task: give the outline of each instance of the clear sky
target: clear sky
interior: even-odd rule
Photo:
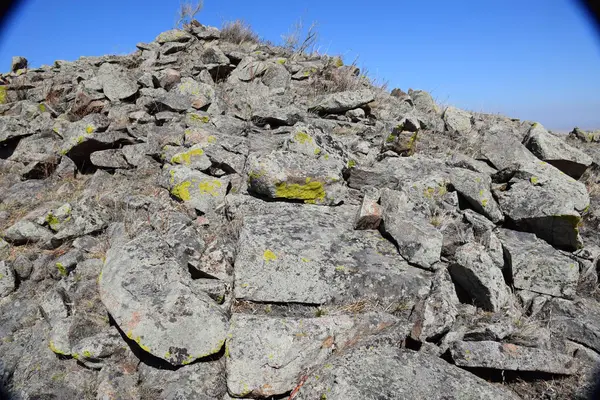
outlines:
[[[540,122],[550,129],[568,131],[576,125],[586,129],[600,128],[600,33],[574,0],[430,0],[426,1],[404,0],[318,0],[291,1],[279,0],[205,0],[205,7],[196,19],[207,25],[221,26],[224,21],[244,18],[262,38],[278,43],[300,17],[307,26],[314,21],[318,23],[320,35],[320,50],[329,54],[341,54],[348,63],[358,58],[357,64],[367,70],[369,75],[394,87],[427,90],[441,103],[475,111],[491,112]],[[179,0],[103,0],[95,1],[73,0],[24,0],[0,32],[0,70],[8,71],[13,54],[28,57],[32,67],[53,63],[56,59],[73,60],[83,55],[124,54],[134,51],[136,42],[151,42],[159,33],[174,27]]]

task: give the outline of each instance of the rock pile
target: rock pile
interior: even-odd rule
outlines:
[[[600,201],[597,137],[577,129],[567,138],[554,135],[538,123],[441,107],[426,92],[394,90],[390,95],[335,57],[305,55],[255,41],[235,43],[215,28],[193,24],[185,30],[167,31],[129,56],[89,57],[28,70],[26,59],[16,56],[0,90],[0,380],[11,399],[183,399],[282,398],[314,400],[452,398],[487,399],[570,398],[587,397],[600,354],[600,309],[598,285]]]

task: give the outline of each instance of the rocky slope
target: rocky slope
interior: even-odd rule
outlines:
[[[0,379],[8,399],[225,399],[235,398],[316,399],[483,399],[576,398],[586,396],[600,355],[600,316],[597,269],[600,251],[597,135],[576,130],[567,139],[553,135],[537,123],[438,107],[426,91],[386,92],[335,57],[310,57],[266,44],[240,41],[233,35],[195,23],[185,29],[165,32],[129,56],[88,57],[31,70],[18,57],[0,87]]]

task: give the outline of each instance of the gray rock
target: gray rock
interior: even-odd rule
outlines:
[[[168,245],[153,234],[145,233],[127,242],[115,243],[108,252],[99,282],[100,295],[103,303],[122,331],[143,350],[167,361],[173,365],[185,365],[218,352],[222,349],[225,341],[227,319],[224,313],[213,300],[204,293],[195,291],[185,283],[182,266],[173,257]]]
[[[508,302],[510,298],[510,293],[503,276],[502,271],[494,263],[482,245],[475,243],[469,243],[457,249],[455,256],[457,260],[449,268],[450,273],[454,281],[458,283],[484,310],[495,312],[503,308]]]
[[[173,164],[178,164],[186,166],[190,168],[202,171],[210,168],[212,164],[211,161],[204,150],[202,145],[195,145],[188,149],[186,148],[165,146],[165,152],[168,156],[164,157],[169,160]]]
[[[157,36],[156,41],[161,44],[172,42],[187,42],[192,39],[192,35],[182,30],[174,29],[162,33]]]
[[[554,166],[566,174],[576,179],[580,178],[594,160],[583,152],[569,145],[562,139],[549,133],[540,123],[534,123],[524,140],[524,144],[536,157]]]
[[[506,268],[512,272],[512,277],[514,288],[528,290],[538,293],[560,297],[571,298],[575,296],[577,284],[579,277],[579,266],[577,261],[562,254],[544,241],[540,240],[533,234],[502,229],[496,233],[502,244],[507,264]]]
[[[558,337],[566,338],[576,342],[582,344],[600,354],[600,307],[598,302],[588,299],[579,299],[576,301],[571,301],[563,299],[552,299],[547,301],[540,312],[540,317],[547,321],[552,334]]]
[[[217,205],[223,201],[227,190],[228,182],[226,178],[221,179],[210,176],[198,171],[193,170],[184,165],[176,165],[168,169],[168,187],[171,194],[176,198],[188,204],[200,212],[205,213],[212,213]]]
[[[523,166],[511,168],[507,170],[512,176],[507,184],[493,191],[506,218],[519,230],[535,233],[539,237],[557,247],[574,250],[581,247],[581,240],[579,236],[578,226],[581,220],[580,212],[589,206],[589,198],[585,186],[581,183],[568,176],[549,164],[542,161],[538,161]]]
[[[205,48],[201,54],[200,58],[204,64],[220,64],[229,65],[230,61],[229,59],[218,46],[211,46]]]
[[[43,246],[47,245],[51,240],[53,235],[51,231],[33,222],[25,220],[20,220],[5,231],[3,235],[5,240],[10,243],[17,245],[21,245],[29,243],[39,243]]]
[[[321,113],[342,114],[347,111],[361,107],[369,103],[374,100],[374,96],[371,90],[364,90],[340,92],[321,96],[314,100],[308,110]]]
[[[472,123],[471,121],[472,115],[465,111],[451,106],[447,107],[443,114],[443,119],[446,125],[446,130],[454,131],[462,135],[468,134],[472,129]]]
[[[269,105],[265,105],[252,111],[251,119],[257,126],[262,126],[269,124],[277,126],[284,125],[292,126],[297,123],[304,120],[304,113],[294,106],[288,106],[283,108]]]
[[[431,292],[428,298],[418,303],[412,312],[412,317],[415,319],[411,334],[412,338],[421,342],[437,340],[449,331],[455,322],[458,311],[457,306],[459,302],[453,283],[447,269],[440,269],[435,275],[433,279]]]
[[[251,155],[248,161],[249,190],[260,195],[275,199],[301,200],[307,203],[322,205],[335,205],[343,201],[346,195],[346,188],[343,182],[342,167],[335,161],[315,163],[313,158],[289,152],[278,151],[262,156]]]
[[[215,97],[215,92],[213,87],[204,83],[198,82],[192,78],[186,77],[181,79],[181,82],[175,86],[164,96],[157,98],[157,102],[164,105],[168,108],[175,111],[184,111],[190,108],[200,109],[211,104]]]
[[[185,50],[189,46],[185,43],[177,42],[169,42],[164,44],[163,44],[160,49],[161,54],[165,55],[165,56],[174,54]]]
[[[403,192],[384,189],[381,193],[382,223],[381,229],[393,238],[401,256],[410,263],[428,269],[436,269],[435,264],[439,262],[443,241],[443,235],[421,215],[413,211],[413,206],[407,195]]]
[[[14,291],[16,287],[15,274],[9,263],[4,261],[0,261],[0,299],[8,295]]]
[[[18,70],[25,69],[28,67],[28,61],[25,57],[19,56],[14,56],[12,57],[11,66],[11,72],[15,72],[15,74]]]
[[[447,399],[450,393],[453,398],[478,399],[520,399],[513,392],[491,384],[438,358],[386,344],[379,344],[374,346],[357,348],[350,352],[345,352],[331,358],[328,364],[311,374],[298,393],[297,400],[323,399],[334,400],[381,398],[390,399],[403,399],[407,398],[424,399]]]
[[[486,368],[513,371],[530,371],[566,375],[575,374],[577,365],[573,358],[565,354],[540,349],[490,341],[475,342],[471,341],[459,341],[454,343],[451,350],[452,357],[457,366],[466,367]]]
[[[109,149],[95,152],[90,155],[90,159],[93,164],[99,167],[106,168],[130,168],[121,150],[119,149]]]
[[[286,88],[290,86],[291,80],[291,75],[288,71],[283,65],[279,64],[270,64],[262,77],[262,82],[270,88]]]
[[[240,207],[236,213],[243,215],[244,225],[241,231],[235,264],[234,296],[238,299],[262,302],[293,302],[313,304],[324,304],[328,303],[345,304],[372,298],[382,303],[403,302],[409,309],[418,297],[422,297],[429,292],[431,274],[410,266],[399,257],[393,245],[384,239],[375,230],[355,231],[352,226],[356,207],[340,206],[334,208],[284,203],[265,203],[253,201]]]
[[[453,168],[450,173],[450,182],[455,189],[471,206],[474,210],[490,219],[493,223],[498,223],[503,221],[503,215],[498,205],[491,192],[491,180],[489,176],[460,168]]]
[[[355,220],[354,228],[359,230],[370,229],[377,229],[381,223],[382,217],[382,210],[380,205],[378,204],[379,196],[372,196],[368,194],[365,194]]]
[[[218,28],[210,26],[199,25],[201,26],[193,27],[191,32],[199,39],[204,40],[209,40],[220,39],[221,33]]]
[[[381,330],[383,326],[395,325],[396,320],[390,316],[381,318],[374,315],[361,315],[360,317],[340,316],[300,319],[242,315],[233,315],[227,343],[227,385],[229,393],[236,397],[252,396],[260,398],[283,394],[292,390],[301,378],[304,372],[324,363],[334,350],[341,351],[345,343],[357,335],[367,336],[370,332]]]
[[[112,101],[123,100],[131,97],[138,92],[138,88],[137,81],[128,73],[122,68],[110,63],[103,63],[98,70],[98,80],[102,85],[104,93],[108,99]]]

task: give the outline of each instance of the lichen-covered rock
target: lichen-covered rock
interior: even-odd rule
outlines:
[[[297,399],[302,400],[322,399],[333,400],[380,398],[398,399],[403,398],[436,399],[447,399],[449,394],[455,398],[482,399],[520,399],[511,391],[489,383],[436,357],[431,357],[421,353],[385,344],[377,344],[373,346],[364,346],[331,358],[329,362],[309,376],[298,393]]]
[[[590,299],[580,299],[572,301],[556,298],[546,302],[540,312],[540,318],[544,318],[548,321],[548,325],[553,335],[571,340],[582,344],[598,353],[600,352],[600,307],[597,302]]]
[[[593,159],[583,152],[569,145],[562,139],[549,133],[541,124],[535,122],[524,139],[524,145],[538,158],[554,166],[566,174],[576,179],[580,178],[588,167],[592,164]]]
[[[172,42],[186,42],[192,39],[191,35],[185,31],[177,29],[167,31],[163,32],[157,36],[156,41],[161,44]]]
[[[216,206],[222,202],[227,190],[228,184],[227,179],[219,179],[192,169],[184,165],[177,165],[167,169],[168,188],[172,196],[190,205],[200,212],[205,213],[209,213],[213,212]],[[182,157],[181,161],[186,161]]]
[[[17,245],[21,245],[29,243],[39,243],[43,246],[48,246],[53,235],[50,230],[33,222],[25,220],[20,220],[6,230],[3,234],[4,239],[10,243]]]
[[[313,158],[289,152],[278,151],[262,156],[251,155],[248,162],[249,189],[255,193],[269,198],[285,200],[297,200],[312,204],[323,205],[336,205],[344,200],[346,193],[346,188],[343,181],[342,168],[336,161],[315,163]]]
[[[577,284],[579,280],[579,265],[577,261],[556,250],[533,234],[502,229],[496,233],[502,244],[507,264],[505,268],[512,273],[512,280],[515,288],[546,294],[558,297],[571,298],[575,297]]]
[[[320,113],[341,114],[347,111],[364,106],[374,100],[374,94],[369,90],[364,89],[364,90],[340,92],[321,96],[314,100],[308,110]]]
[[[381,193],[382,222],[381,229],[392,237],[400,255],[410,263],[428,269],[437,269],[436,263],[440,260],[443,238],[442,234],[423,216],[413,211],[414,205],[405,193],[391,190],[385,188]]]
[[[471,206],[474,210],[490,219],[494,223],[502,222],[504,218],[498,204],[494,198],[491,191],[491,180],[489,176],[471,171],[461,168],[453,168],[450,172],[450,182],[454,188]]]
[[[346,206],[331,208],[295,204],[251,203],[240,206],[244,216],[244,225],[241,232],[235,264],[234,296],[238,299],[262,302],[292,302],[314,304],[339,303],[344,304],[366,298],[373,298],[383,302],[401,302],[410,308],[415,301],[429,292],[431,274],[408,265],[399,257],[394,246],[374,231],[357,231],[353,229],[353,218],[357,208]],[[370,282],[368,290],[365,286],[366,281]]]
[[[128,168],[130,167],[122,153],[121,149],[110,149],[106,150],[103,150],[91,153],[90,158],[91,162],[95,165],[99,167],[106,168]]]
[[[99,282],[100,294],[103,303],[120,328],[128,338],[143,350],[176,366],[189,364],[197,359],[205,358],[220,351],[224,345],[227,328],[227,318],[223,310],[205,293],[194,291],[193,287],[187,285],[183,277],[183,266],[173,257],[168,245],[153,234],[143,234],[132,240],[115,243],[108,252]]]
[[[556,352],[511,344],[491,341],[456,341],[451,348],[452,359],[458,366],[465,367],[486,368],[511,371],[525,371],[542,372],[554,374],[570,375],[575,373],[577,365],[573,358],[565,354],[561,354]]]
[[[459,284],[481,307],[489,311],[498,311],[507,304],[510,298],[510,292],[504,280],[502,270],[495,265],[483,246],[475,243],[469,243],[457,249],[455,256],[456,262],[452,264],[449,270],[453,280]]]
[[[10,265],[10,264],[4,261],[0,261],[0,298],[4,297],[8,295],[14,291],[16,287],[15,275],[13,270]]]
[[[463,110],[451,106],[446,108],[443,114],[443,119],[446,125],[446,128],[451,131],[454,131],[462,135],[468,134],[472,129],[471,114]]]
[[[126,72],[126,70],[114,64],[105,63],[100,66],[98,73],[98,78],[103,87],[103,91],[107,98],[112,101],[123,100],[131,97],[138,92],[138,88],[137,81]]]

